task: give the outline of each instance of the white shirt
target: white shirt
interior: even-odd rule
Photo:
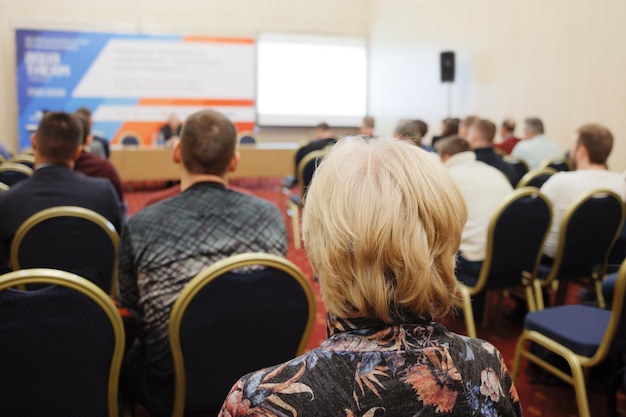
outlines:
[[[526,139],[518,142],[511,153],[512,156],[523,159],[528,165],[530,170],[536,169],[546,160],[557,157],[562,157],[564,153],[557,144],[548,139],[547,137],[542,134],[541,135],[537,135],[530,139]]]
[[[509,181],[499,170],[477,160],[474,151],[455,154],[444,163],[450,174],[458,186],[464,198],[468,212],[468,219],[462,233],[460,249],[461,255],[470,262],[483,261],[485,256],[488,228],[491,218],[502,202],[513,190]]]
[[[541,192],[551,201],[553,215],[551,229],[544,245],[544,253],[554,259],[559,243],[560,223],[567,210],[573,202],[585,194],[599,188],[608,189],[618,194],[622,199],[626,199],[626,181],[622,175],[617,173],[604,170],[589,169],[570,172],[561,172],[554,174],[541,188]]]

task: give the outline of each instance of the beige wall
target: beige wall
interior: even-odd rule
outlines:
[[[0,0],[0,125],[5,127],[0,140],[14,150],[17,142],[17,108],[15,70],[15,28],[82,30],[234,36],[254,36],[263,31],[272,31],[302,33],[317,33],[368,37],[370,23],[371,0],[152,0],[52,0]],[[310,129],[296,129],[290,132],[268,128],[262,135],[276,135],[279,140],[286,138],[299,141],[310,137]]]
[[[589,122],[597,122],[607,125],[615,135],[616,145],[609,163],[614,170],[626,170],[626,50],[622,45],[626,37],[626,0],[549,0],[504,1],[500,0],[439,0],[435,1],[405,0],[373,0],[370,38],[371,69],[370,112],[377,117],[381,133],[390,133],[398,119],[408,117],[426,119],[433,133],[439,131],[440,120],[447,115],[447,87],[439,82],[439,52],[448,49],[456,51],[458,80],[452,87],[452,115],[462,117],[469,114],[477,114],[499,122],[505,117],[513,117],[520,122],[527,116],[536,115],[544,119],[547,134],[566,149],[576,127]]]

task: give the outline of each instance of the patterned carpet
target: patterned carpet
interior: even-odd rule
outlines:
[[[527,365],[523,364],[517,384],[517,388],[525,417],[543,416],[548,417],[578,417],[575,394],[573,388],[563,383],[549,385],[533,382],[533,374],[527,370]],[[522,327],[522,317],[510,318],[503,316],[491,322],[487,328],[478,327],[478,337],[491,342],[500,350],[506,360],[507,366],[511,367],[516,342]],[[318,284],[313,280],[313,274],[304,249],[298,250],[294,248],[291,230],[291,220],[285,216],[289,237],[288,259],[297,265],[309,279],[316,294],[317,304],[317,321],[308,345],[309,350],[317,347],[326,336],[324,323],[325,309],[320,297]],[[279,179],[271,181],[261,180],[240,180],[235,184],[240,187],[245,187],[258,196],[273,202],[285,213],[279,189]],[[593,417],[608,416],[605,395],[599,392],[612,370],[608,369],[604,373],[592,374],[592,382],[588,390],[591,413]],[[133,214],[144,206],[146,200],[163,188],[166,184],[148,183],[133,183],[131,189],[125,196],[128,203],[129,215]],[[463,319],[457,315],[451,314],[441,320],[450,331],[465,334]],[[626,399],[622,391],[618,395],[618,412],[626,417]]]

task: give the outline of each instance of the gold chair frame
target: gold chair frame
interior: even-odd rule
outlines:
[[[11,158],[11,162],[16,163],[21,163],[26,162],[34,165],[35,161],[35,157],[33,155],[29,154],[18,154]]]
[[[304,291],[309,309],[307,323],[297,351],[294,355],[299,356],[304,352],[314,326],[316,314],[316,304],[313,291],[308,281],[301,270],[297,266],[286,259],[276,255],[264,253],[245,253],[232,256],[217,262],[197,274],[184,288],[172,308],[169,324],[169,339],[175,371],[175,389],[174,396],[173,417],[184,417],[186,381],[185,376],[184,359],[182,353],[180,341],[180,327],[184,313],[192,300],[207,284],[224,274],[233,270],[249,266],[263,266],[278,269],[288,274],[294,278]]]
[[[536,169],[528,172],[521,178],[516,187],[517,188],[530,187],[529,183],[534,179],[543,175],[553,175],[558,172],[552,168],[539,168],[541,169]],[[539,187],[534,187],[537,188]]]
[[[119,417],[118,410],[118,389],[120,372],[125,348],[125,333],[122,319],[117,308],[108,296],[94,284],[86,279],[71,273],[54,269],[36,268],[34,269],[27,269],[11,272],[0,276],[0,291],[13,287],[24,287],[30,284],[46,284],[63,286],[78,292],[88,297],[99,306],[110,320],[115,339],[115,345],[109,375],[107,399],[108,403],[109,417]]]
[[[517,342],[511,375],[514,383],[519,375],[521,357],[524,357],[574,387],[579,412],[581,417],[590,417],[589,405],[587,397],[585,380],[590,368],[602,362],[610,352],[612,342],[618,328],[622,312],[626,288],[626,261],[620,267],[615,288],[610,320],[605,331],[600,344],[593,356],[589,357],[577,354],[568,348],[544,335],[536,331],[530,330],[524,330]],[[571,368],[571,376],[534,354],[524,347],[530,341],[536,343],[565,359]]]
[[[112,271],[111,281],[110,296],[117,296],[117,265],[119,242],[119,236],[113,224],[103,216],[92,210],[81,207],[71,206],[58,206],[45,209],[34,214],[24,221],[17,230],[12,241],[10,251],[10,261],[12,269],[16,271],[20,269],[19,260],[19,253],[21,242],[29,231],[38,224],[47,220],[58,217],[70,217],[86,219],[92,222],[101,228],[107,235],[110,239],[114,249],[114,263]]]
[[[607,306],[601,291],[602,280],[606,274],[608,258],[611,248],[615,243],[619,237],[625,218],[625,208],[621,197],[615,193],[607,189],[596,189],[582,195],[569,206],[561,220],[559,232],[559,242],[553,264],[553,266],[560,266],[563,256],[565,247],[567,228],[572,217],[582,204],[588,200],[596,196],[605,194],[614,198],[621,203],[621,219],[620,224],[616,229],[612,242],[607,251],[604,261],[600,267],[592,272],[591,278],[594,285],[599,305],[602,309]],[[537,305],[537,309],[544,309],[544,302],[542,288],[557,285],[558,281],[556,277],[559,268],[552,267],[548,276],[544,279],[535,277],[533,284],[535,292],[535,298]]]
[[[550,210],[548,227],[545,233],[538,251],[533,271],[525,271],[520,278],[520,285],[524,286],[526,299],[530,311],[536,310],[536,305],[532,290],[533,280],[536,275],[537,271],[542,255],[542,249],[549,232],[552,219],[552,206],[549,200],[534,187],[527,187],[515,190],[503,201],[500,204],[491,218],[487,233],[487,241],[485,257],[483,263],[478,279],[475,286],[471,287],[457,281],[456,293],[461,297],[455,299],[455,304],[463,309],[468,337],[477,338],[476,328],[473,311],[471,303],[471,297],[481,292],[486,285],[490,271],[486,266],[490,265],[493,257],[494,245],[493,236],[502,212],[519,199],[528,196],[535,196],[542,199],[546,203]],[[483,316],[483,326],[487,317],[487,310]],[[485,305],[485,309],[487,309],[488,303],[486,300]]]
[[[573,171],[573,167],[572,163],[570,159],[564,156],[559,156],[561,157],[556,157],[547,159],[541,162],[538,168],[539,169],[549,168],[549,166],[553,163],[561,163],[559,162],[565,163],[568,167],[569,171]]]
[[[25,174],[32,177],[33,171],[34,170],[22,164],[15,162],[6,162],[1,164],[0,165],[0,171],[13,171]]]
[[[0,192],[2,192],[6,191],[10,189],[9,185],[6,184],[2,182],[0,182]]]
[[[297,174],[297,181],[302,190],[302,193],[297,204],[290,200],[292,199],[287,199],[287,209],[291,211],[292,215],[292,225],[294,244],[295,249],[301,249],[300,213],[304,204],[305,197],[304,172],[305,168],[310,161],[318,158],[323,159],[328,153],[332,147],[332,145],[330,145],[321,150],[310,152],[304,156],[298,165]]]

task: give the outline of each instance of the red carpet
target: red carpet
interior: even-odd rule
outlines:
[[[537,416],[552,417],[574,417],[578,416],[575,394],[573,387],[562,384],[554,386],[549,386],[541,384],[530,384],[526,370],[524,362],[516,385],[522,405],[524,416],[529,417]],[[521,318],[515,320],[502,317],[490,324],[488,328],[477,327],[479,337],[492,343],[500,350],[506,361],[507,365],[511,368],[515,345],[522,328]],[[309,279],[316,294],[317,304],[317,321],[308,345],[309,349],[316,348],[325,337],[324,317],[326,312],[321,300],[318,284],[313,280],[313,274],[304,249],[298,250],[294,249],[291,228],[291,220],[285,217],[289,238],[288,259],[297,265]],[[273,181],[241,180],[235,184],[242,187],[247,186],[255,195],[273,202],[285,213],[285,206],[281,207],[282,203],[277,179]],[[142,190],[135,186],[133,191],[126,194],[130,215],[142,208],[146,200],[159,189],[146,189],[150,184],[142,183]],[[605,396],[588,389],[591,412],[592,417],[608,416],[605,405]],[[440,320],[447,326],[450,331],[465,334],[463,318],[452,315]],[[626,415],[626,400],[621,392],[618,399],[620,415]]]

